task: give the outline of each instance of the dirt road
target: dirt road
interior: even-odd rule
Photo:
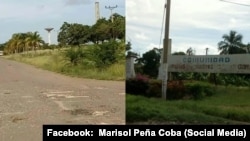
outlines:
[[[36,68],[32,66],[0,58],[0,141],[42,141],[42,125],[45,124],[125,124],[125,82],[101,81],[97,80],[73,78],[55,73]]]

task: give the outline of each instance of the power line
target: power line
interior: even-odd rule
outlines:
[[[220,0],[220,1],[230,3],[239,5],[244,6],[246,6],[250,7],[250,5],[246,4],[245,4],[234,2],[224,0]]]
[[[114,9],[118,7],[117,5],[115,6],[105,6],[105,8],[110,10],[111,12],[111,20],[113,23],[113,11],[112,13],[113,9]]]

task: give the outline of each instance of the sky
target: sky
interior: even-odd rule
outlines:
[[[228,2],[224,2],[220,0],[171,0],[169,34],[172,41],[172,46],[171,53],[178,52],[186,52],[188,48],[194,49],[196,55],[206,55],[206,48],[208,48],[208,55],[215,55],[219,54],[218,43],[223,40],[222,36],[229,33],[232,29],[243,36],[242,42],[246,44],[250,42],[250,0],[228,0]],[[141,55],[146,52],[154,48],[163,48],[164,30],[163,21],[165,21],[166,14],[164,11],[166,0],[126,0],[126,39],[131,42],[133,51]],[[229,2],[233,2],[241,3],[249,6],[234,4]]]
[[[0,0],[0,43],[5,43],[10,39],[14,33],[20,33],[33,32],[38,31],[44,41],[48,43],[48,33],[44,28],[53,28],[50,34],[51,38],[51,44],[57,44],[57,34],[60,28],[64,22],[73,23],[78,23],[91,26],[95,24],[95,1],[99,2],[100,16],[102,18],[109,19],[111,13],[117,13],[125,17],[125,0]],[[110,8],[117,6],[117,7],[111,10]]]

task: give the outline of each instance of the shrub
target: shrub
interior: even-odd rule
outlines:
[[[186,89],[186,93],[190,95],[193,99],[197,100],[202,99],[206,96],[212,96],[215,92],[214,93],[214,88],[209,84],[197,82],[193,82],[195,83],[188,83],[185,85]]]
[[[152,80],[149,80],[148,84],[148,88],[146,92],[146,96],[151,97],[161,97],[162,89],[162,81],[160,80],[150,79]]]
[[[176,81],[169,81],[167,85],[167,99],[182,99],[185,95],[185,87],[183,81],[179,80],[174,80]]]
[[[71,48],[67,50],[66,50],[65,54],[64,54],[66,58],[70,61],[71,64],[75,65],[79,64],[80,60],[81,62],[82,60],[85,56],[85,55],[82,48],[72,48],[74,47]]]
[[[138,95],[144,95],[145,97],[146,93],[146,92],[148,88],[148,81],[149,81],[148,77],[140,74],[137,74],[135,78],[131,78],[126,80],[126,93],[128,93]]]

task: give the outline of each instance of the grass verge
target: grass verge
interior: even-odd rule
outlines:
[[[127,94],[126,99],[126,120],[128,124],[140,123],[143,124],[250,124],[250,101],[249,103],[250,95],[250,88],[228,87],[217,87],[215,95],[206,98],[202,100],[176,100],[168,101],[162,99],[152,98],[147,98],[142,96],[138,96]]]
[[[35,52],[37,53],[31,52],[32,53],[17,54],[6,56],[4,56],[4,58],[17,61],[36,66],[36,67],[63,74],[75,77],[86,78],[102,80],[116,80],[120,81],[125,79],[125,63],[118,63],[114,64],[107,68],[103,69],[99,69],[82,65],[78,65],[74,66],[75,65],[69,65],[69,63],[63,56],[61,51],[55,50],[43,50],[39,51]]]

